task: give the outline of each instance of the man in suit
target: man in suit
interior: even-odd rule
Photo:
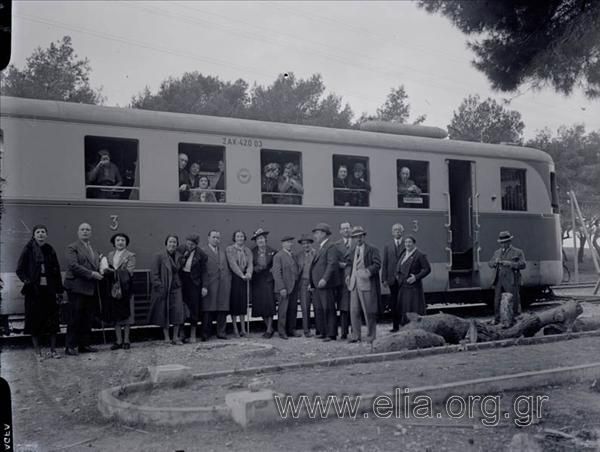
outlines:
[[[82,223],[78,229],[78,240],[68,245],[66,251],[67,270],[65,274],[64,285],[68,295],[70,316],[67,327],[66,348],[66,355],[78,355],[78,353],[88,353],[94,352],[98,350],[90,346],[90,338],[93,314],[98,302],[98,282],[104,278],[99,270],[100,254],[91,247],[90,239],[92,234],[92,227],[87,223]]]
[[[350,251],[345,272],[345,281],[350,293],[350,309],[352,328],[352,338],[350,342],[354,343],[361,340],[361,330],[362,324],[361,313],[365,316],[367,327],[367,342],[372,343],[376,337],[376,322],[380,293],[379,271],[382,266],[378,249],[365,241],[366,233],[362,227],[356,225],[352,231],[352,238],[357,241]]]
[[[178,156],[179,168],[179,185],[180,201],[188,201],[190,194],[190,175],[187,169],[188,162],[189,160],[188,155],[184,153],[180,153]]]
[[[295,329],[297,316],[297,303],[298,299],[297,284],[299,273],[298,266],[291,251],[293,245],[294,237],[288,236],[282,237],[282,249],[276,253],[273,259],[273,265],[271,270],[274,278],[274,292],[278,300],[278,332],[280,337],[287,340],[289,336],[296,337]]]
[[[213,319],[216,315],[217,327],[217,339],[227,339],[226,332],[226,319],[230,306],[231,276],[225,252],[220,246],[220,232],[215,230],[210,230],[208,237],[208,245],[201,249],[207,257],[206,266],[206,271],[203,273],[201,294],[203,298],[202,303],[202,340],[206,340],[210,335],[210,329]]]
[[[302,250],[296,254],[296,260],[299,272],[298,287],[302,316],[302,321],[304,336],[311,337],[310,326],[310,318],[312,295],[310,288],[310,268],[316,252],[312,246],[314,242],[313,238],[308,234],[303,234],[298,241],[302,246]]]
[[[317,251],[312,263],[310,272],[311,280],[311,285],[314,289],[314,298],[317,327],[320,334],[316,337],[327,341],[335,340],[337,336],[335,301],[335,290],[341,284],[339,270],[339,255],[335,245],[330,241],[331,229],[327,223],[318,223],[312,231],[315,240],[318,245]]]
[[[520,301],[520,294],[521,272],[526,266],[525,256],[522,250],[512,246],[512,241],[513,237],[508,230],[500,232],[497,242],[501,244],[500,248],[496,250],[492,258],[489,262],[489,267],[495,269],[495,274],[493,282],[493,286],[495,290],[494,297],[494,308],[495,318],[494,323],[500,323],[500,307],[501,295],[504,291],[513,294],[513,310],[515,317],[521,312]]]
[[[402,238],[404,229],[402,224],[397,223],[392,226],[392,241],[386,244],[384,248],[382,268],[383,286],[389,289],[390,293],[390,305],[393,321],[393,326],[390,332],[398,332],[400,324],[400,308],[398,304],[398,282],[396,278],[396,268],[404,247]]]
[[[344,222],[340,224],[340,231],[341,239],[333,243],[338,251],[340,281],[344,281],[344,273],[347,263],[348,256],[352,245],[352,240],[351,236],[352,228],[350,222]],[[336,291],[336,306],[340,313],[341,339],[346,339],[348,334],[350,319],[350,292],[345,284],[341,284]]]
[[[186,238],[186,242],[185,247],[182,251],[180,266],[181,268],[180,272],[182,287],[183,300],[187,307],[189,312],[189,318],[191,327],[190,332],[189,342],[196,343],[196,334],[197,324],[200,319],[200,310],[202,286],[202,277],[206,268],[207,255],[198,247],[200,237],[194,233]],[[202,341],[206,340],[204,334],[202,334]]]

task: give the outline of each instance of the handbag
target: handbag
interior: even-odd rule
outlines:
[[[116,281],[112,284],[111,289],[111,297],[118,300],[122,298],[122,290],[118,273],[118,271],[115,271],[115,273]]]

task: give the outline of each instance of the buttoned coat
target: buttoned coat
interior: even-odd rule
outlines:
[[[207,255],[206,270],[203,276],[203,287],[207,289],[208,293],[202,300],[202,311],[229,311],[230,305],[231,276],[226,255],[222,247],[218,247],[218,255],[211,250],[209,246],[202,247],[202,251]]]
[[[100,255],[96,249],[93,257],[87,248],[80,239],[66,246],[66,259],[67,267],[64,279],[64,288],[73,293],[89,296],[93,295],[97,285],[96,281],[92,276],[92,272],[98,272],[99,269]]]
[[[521,280],[521,276],[520,271],[526,267],[526,263],[523,251],[511,245],[505,252],[503,248],[497,249],[489,263],[490,268],[495,268],[495,273],[493,282],[493,286],[500,286],[509,291],[514,291],[518,292]],[[504,261],[510,261],[511,265],[510,266],[502,265],[496,263],[497,260]]]
[[[192,259],[190,271],[190,278],[193,284],[197,287],[202,287],[202,279],[206,269],[207,256],[205,252],[198,246],[194,249],[194,255]],[[185,255],[186,251],[183,247],[179,249],[181,253],[179,268],[180,266],[181,272],[185,266],[187,261],[187,257]]]
[[[367,309],[369,314],[374,314],[378,312],[381,297],[380,278],[379,272],[381,268],[381,262],[379,250],[375,247],[365,242],[364,245],[364,254],[363,258],[364,268],[369,271],[370,275],[368,279],[369,284],[364,285],[358,277],[356,283],[359,290],[364,290],[363,287],[370,292],[370,298],[371,302]],[[351,278],[355,255],[357,246],[355,242],[347,256],[347,265],[345,269],[345,277]],[[347,286],[350,291],[354,289],[354,287]]]
[[[283,250],[279,250],[273,258],[273,266],[271,270],[274,280],[274,293],[279,294],[281,290],[287,290],[288,295],[292,293],[296,287],[298,279],[299,271],[297,263],[293,256],[289,253]]]
[[[401,255],[404,249],[404,246],[401,238],[399,247],[398,245],[398,250],[396,250],[396,246],[394,240],[385,244],[383,252],[382,273],[382,278],[389,286],[393,285],[396,281],[396,268]]]
[[[318,284],[321,279],[326,281],[325,289],[332,289],[341,285],[341,281],[339,269],[339,253],[334,243],[330,239],[321,247],[316,249],[316,253],[311,265],[310,275],[311,277],[311,284],[314,288],[318,288]]]

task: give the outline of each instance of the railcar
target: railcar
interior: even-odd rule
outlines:
[[[269,243],[276,248],[282,235],[309,233],[316,222],[328,222],[335,231],[342,221],[365,227],[368,240],[381,249],[391,237],[391,225],[401,223],[429,258],[433,273],[423,281],[428,301],[470,300],[490,292],[494,272],[486,265],[496,247],[499,230],[510,230],[515,236],[515,245],[525,250],[527,266],[522,275],[525,292],[536,293],[562,281],[560,230],[553,159],[544,152],[526,147],[446,140],[440,129],[370,124],[365,130],[350,130],[36,100],[2,97],[0,101],[0,144],[2,151],[3,205],[1,235],[2,314],[23,313],[22,287],[15,274],[18,257],[35,224],[42,223],[49,228],[49,241],[58,252],[64,270],[64,247],[76,238],[77,225],[85,221],[93,226],[93,245],[105,254],[110,248],[109,238],[117,231],[129,234],[138,259],[135,281],[137,320],[143,321],[148,306],[150,261],[153,254],[162,248],[164,235],[197,233],[204,239],[212,228],[221,231],[224,244],[228,244],[233,231],[240,228],[249,233],[260,227],[270,230]],[[119,173],[118,186],[92,177],[99,151],[106,150]],[[284,180],[294,180],[295,190],[281,186]],[[195,187],[194,178],[204,178],[204,187]]]

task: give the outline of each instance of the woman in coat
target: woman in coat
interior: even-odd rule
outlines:
[[[25,333],[31,334],[33,345],[39,360],[43,357],[39,344],[40,335],[50,335],[50,357],[57,359],[61,356],[55,351],[56,335],[59,331],[59,304],[62,300],[63,288],[61,277],[61,271],[55,251],[50,244],[46,243],[47,237],[47,228],[43,225],[36,225],[33,229],[33,234],[31,239],[24,248],[20,256],[16,271],[17,276],[24,284],[22,293],[25,297]]]
[[[274,335],[273,322],[273,317],[276,312],[274,292],[274,282],[271,270],[273,263],[273,257],[277,251],[267,245],[267,236],[269,232],[259,228],[253,235],[251,239],[257,244],[252,250],[254,271],[252,281],[252,311],[253,315],[262,317],[266,326],[266,331],[262,336],[266,338],[270,338]]]
[[[247,313],[247,306],[249,294],[248,289],[252,274],[253,268],[252,253],[249,248],[245,246],[246,236],[243,231],[239,230],[234,232],[232,239],[234,243],[226,248],[226,253],[229,266],[232,276],[230,298],[230,314],[232,319],[234,335],[237,337],[246,335],[245,326],[245,316]],[[236,316],[240,321],[240,331],[238,332]]]
[[[181,284],[179,273],[179,267],[180,257],[178,252],[179,240],[176,235],[168,235],[165,240],[165,250],[155,255],[151,267],[150,273],[152,286],[151,295],[151,305],[148,322],[162,327],[165,342],[175,345],[183,344],[179,338],[179,330],[184,320],[184,311]],[[172,323],[173,327],[173,335],[171,341],[169,337],[169,327]]]
[[[396,276],[399,286],[398,301],[400,320],[401,325],[408,323],[407,313],[411,312],[424,316],[426,307],[422,281],[432,270],[425,254],[419,251],[416,246],[416,239],[412,236],[407,236],[404,241],[405,247],[400,256],[396,269]]]
[[[110,241],[115,250],[109,252],[107,258],[107,267],[104,271],[104,277],[105,295],[103,299],[103,317],[107,322],[115,324],[115,332],[116,340],[110,350],[125,349],[130,349],[130,325],[134,322],[133,283],[133,278],[136,262],[135,254],[127,249],[131,240],[125,233],[117,233],[111,237]],[[116,289],[120,287],[120,292]]]

